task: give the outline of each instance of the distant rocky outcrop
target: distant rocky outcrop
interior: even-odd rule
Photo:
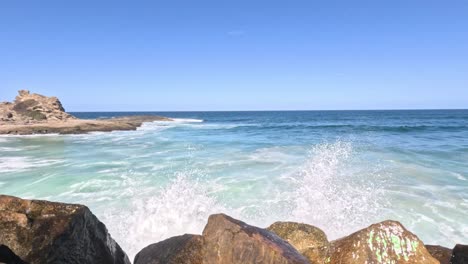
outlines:
[[[25,124],[52,121],[66,121],[75,117],[65,112],[65,110],[57,97],[49,97],[37,94],[32,94],[26,90],[20,90],[18,95],[13,102],[8,102],[0,103],[0,120],[6,122],[24,123]]]
[[[57,203],[37,200],[25,200],[11,196],[0,195],[0,244],[4,244],[0,249],[0,259],[11,260],[15,263],[22,263],[18,259],[26,263],[36,264],[49,263],[79,263],[114,264],[129,264],[128,256],[110,236],[104,224],[99,221],[86,206],[81,205]]]
[[[92,120],[90,119],[79,119],[65,112],[65,110],[57,97],[49,97],[37,94],[32,94],[28,91],[20,89],[19,94],[13,102],[8,102],[0,103],[0,134],[13,134],[17,135],[40,134],[54,133],[63,134],[79,134],[97,131],[101,131],[105,132],[119,130],[134,130],[141,126],[144,122],[163,121],[171,121],[171,119],[163,117],[151,115],[139,116],[129,116],[116,118]]]

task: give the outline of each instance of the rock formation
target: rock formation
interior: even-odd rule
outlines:
[[[19,135],[55,133],[62,134],[78,134],[96,131],[134,130],[141,126],[144,122],[163,121],[171,121],[171,119],[152,115],[142,116],[131,116],[107,119],[91,120],[87,120],[79,119],[65,112],[61,102],[55,97],[48,97],[37,94],[32,94],[28,91],[20,89],[19,94],[13,102],[8,102],[0,103],[0,134],[15,134]]]
[[[57,97],[49,97],[37,94],[32,94],[26,90],[20,90],[18,95],[12,103],[6,102],[0,104],[0,121],[9,122],[21,123],[25,124],[52,121],[66,121],[75,117],[65,112],[66,111]]]
[[[92,214],[88,208],[82,205],[66,204],[35,200],[25,200],[10,196],[0,195],[0,243],[6,246],[11,252],[3,248],[4,257],[12,257],[12,252],[24,261],[32,264],[53,263],[71,263],[130,264],[128,257],[108,233],[106,227]]]

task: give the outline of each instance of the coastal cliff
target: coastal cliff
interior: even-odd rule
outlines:
[[[210,215],[202,235],[187,234],[170,238],[143,248],[135,257],[134,264],[214,264],[269,263],[302,264],[313,263],[348,264],[382,263],[405,264],[421,263],[462,264],[468,263],[468,246],[456,245],[453,250],[439,246],[426,246],[422,241],[396,221],[384,221],[370,226],[338,240],[328,241],[326,234],[318,228],[307,224],[288,222],[276,222],[266,229],[253,226],[223,214]],[[130,264],[126,254],[107,232],[107,228],[83,205],[59,203],[35,200],[26,200],[12,196],[0,195],[0,263],[16,264],[57,263],[97,263]]]
[[[56,133],[61,134],[78,134],[98,131],[131,130],[135,130],[145,122],[162,121],[171,121],[171,119],[163,117],[151,115],[139,116],[131,116],[108,119],[91,120],[79,119],[66,112],[60,101],[57,97],[49,97],[38,94],[32,94],[26,90],[20,90],[18,95],[13,102],[6,102],[0,103],[0,134],[16,134],[20,135]]]

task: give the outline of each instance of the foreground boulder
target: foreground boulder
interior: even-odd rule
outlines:
[[[450,264],[450,262],[452,255],[452,251],[451,249],[436,245],[425,245],[426,248],[432,256],[440,262],[440,264]]]
[[[134,261],[134,264],[202,264],[203,262],[202,250],[203,244],[203,238],[199,235],[195,235],[185,234],[185,235],[173,237],[146,247],[137,254]]]
[[[11,196],[0,195],[0,243],[8,248],[23,261],[33,264],[38,263],[79,263],[126,264],[130,263],[126,255],[115,241],[110,237],[104,224],[95,217],[87,207],[80,205],[58,203],[35,200],[25,200]]]
[[[329,252],[329,242],[325,233],[317,227],[301,223],[289,222],[276,222],[266,229],[271,231],[289,243],[303,255],[312,263],[325,263]]]
[[[268,230],[252,226],[223,214],[216,214],[209,217],[208,222],[203,232],[203,263],[232,264],[253,263],[300,264],[309,263],[308,260],[289,244]]]
[[[440,262],[433,258],[420,240],[413,234],[405,229],[399,222],[393,221],[385,221],[370,226],[341,239],[332,242],[332,250],[329,263],[334,264],[378,263],[409,264],[415,263],[436,264]]]

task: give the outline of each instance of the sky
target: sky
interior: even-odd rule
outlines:
[[[12,101],[19,89],[59,97],[67,111],[192,111],[215,110],[319,110],[342,109],[413,109],[468,108],[468,1],[396,0],[369,1],[353,0],[333,1],[260,0],[134,1],[47,1],[2,0],[0,4],[0,101]]]

